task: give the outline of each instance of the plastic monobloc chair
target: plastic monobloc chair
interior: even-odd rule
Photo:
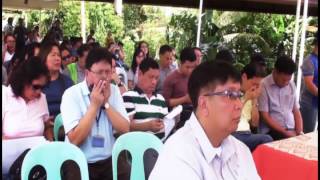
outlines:
[[[145,180],[144,164],[143,159],[144,152],[150,148],[155,150],[159,153],[163,145],[162,141],[157,137],[154,135],[150,133],[144,132],[130,132],[120,136],[116,141],[113,147],[112,152],[112,160],[113,176],[113,180],[117,180],[117,163],[118,157],[121,152],[121,151],[126,150],[130,152],[132,159],[130,180]]]
[[[61,167],[64,162],[68,160],[72,160],[76,162],[80,168],[81,180],[89,180],[88,167],[86,158],[82,151],[76,146],[72,144],[64,142],[58,142],[54,141],[56,142],[51,142],[34,148],[29,151],[26,155],[23,161],[21,171],[21,180],[28,180],[28,176],[31,170],[34,166],[39,165],[43,166],[46,171],[47,177],[48,180],[61,180],[60,171]]]
[[[54,137],[55,141],[58,141],[59,130],[62,126],[63,129],[63,122],[62,118],[61,113],[59,114],[55,117],[54,124],[54,129],[53,127],[54,133]]]

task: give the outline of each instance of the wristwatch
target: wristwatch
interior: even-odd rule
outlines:
[[[106,110],[108,110],[110,106],[108,102],[106,102],[104,106]]]

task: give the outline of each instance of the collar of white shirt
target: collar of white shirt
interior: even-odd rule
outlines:
[[[213,162],[214,159],[216,155],[221,158],[225,163],[230,158],[236,153],[235,149],[230,141],[230,134],[227,138],[226,137],[218,148],[214,148],[210,142],[208,138],[198,120],[194,113],[193,112],[190,118],[189,123],[197,141],[199,144],[202,152],[207,162],[209,163]]]
[[[90,92],[86,81],[86,77],[82,82],[79,83],[81,88],[81,91],[84,96],[90,95]]]

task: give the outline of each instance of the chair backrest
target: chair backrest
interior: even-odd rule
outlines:
[[[54,137],[55,141],[58,141],[59,130],[63,125],[63,123],[61,113],[59,114],[55,117],[54,124]]]
[[[130,152],[132,159],[131,167],[131,172],[130,179],[133,180],[145,180],[144,164],[143,160],[143,156],[145,151],[150,148],[155,150],[159,153],[163,145],[162,141],[159,138],[152,134],[144,132],[130,132],[120,136],[116,141],[113,147],[112,152],[112,160],[113,176],[113,180],[117,180],[117,163],[118,157],[121,151],[126,150]]]
[[[26,155],[23,161],[21,171],[21,180],[28,180],[28,176],[31,170],[34,166],[39,165],[43,166],[46,171],[47,177],[48,180],[61,180],[60,171],[62,164],[67,160],[72,160],[76,162],[80,168],[81,180],[89,180],[88,167],[86,158],[82,151],[76,146],[72,144],[64,142],[51,142],[46,144],[41,145],[30,150]]]

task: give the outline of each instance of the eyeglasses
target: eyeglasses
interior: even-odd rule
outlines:
[[[66,55],[68,56],[62,57],[62,60],[65,61],[73,56],[69,55]]]
[[[104,73],[105,74],[108,76],[110,76],[112,73],[112,71],[106,70],[96,71],[88,70],[91,72],[101,77]]]
[[[31,86],[34,91],[39,90],[43,90],[45,86],[44,85],[32,84]]]
[[[217,92],[211,92],[203,95],[206,96],[215,96],[213,95],[222,96],[226,96],[230,99],[232,100],[236,100],[242,98],[244,94],[240,91],[236,91],[226,90],[225,91]]]

